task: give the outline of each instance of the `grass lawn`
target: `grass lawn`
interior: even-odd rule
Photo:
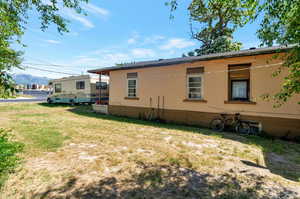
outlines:
[[[18,167],[15,173],[11,174],[0,191],[0,199],[44,199],[81,198],[85,199],[104,198],[132,198],[136,199],[147,198],[217,198],[221,199],[272,198],[298,198],[300,193],[300,144],[290,142],[254,137],[244,137],[231,133],[219,133],[199,128],[168,124],[163,124],[126,118],[94,114],[89,106],[65,106],[30,103],[1,103],[0,108],[0,127],[10,129],[16,140],[25,143],[24,153],[20,154],[24,162]]]

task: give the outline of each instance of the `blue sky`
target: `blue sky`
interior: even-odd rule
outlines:
[[[200,45],[198,41],[191,39],[190,32],[187,7],[190,1],[181,2],[179,9],[174,14],[175,18],[172,20],[169,19],[170,12],[168,7],[164,5],[165,0],[151,0],[146,1],[136,0],[93,0],[88,4],[83,4],[83,8],[87,11],[88,16],[79,15],[70,10],[63,8],[61,11],[62,16],[70,21],[69,28],[70,32],[63,35],[57,33],[54,25],[44,32],[40,31],[40,26],[38,18],[33,11],[30,16],[30,21],[27,25],[27,30],[23,38],[23,42],[28,47],[21,49],[25,52],[24,59],[24,65],[42,69],[50,70],[74,74],[81,74],[90,69],[111,66],[117,63],[157,59],[162,58],[180,57],[184,53],[196,48]],[[255,34],[259,24],[250,24],[234,33],[234,38],[244,44],[244,48],[247,48],[259,45],[259,41]],[[25,70],[15,70],[16,73],[25,73],[40,76],[46,76],[52,78],[58,78],[66,75],[40,71],[33,69],[27,69]]]

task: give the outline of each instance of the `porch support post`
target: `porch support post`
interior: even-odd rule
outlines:
[[[103,104],[101,102],[102,93],[101,92],[101,83],[102,77],[101,79],[102,73],[100,73],[99,76],[99,83],[100,81],[99,86],[99,104]]]

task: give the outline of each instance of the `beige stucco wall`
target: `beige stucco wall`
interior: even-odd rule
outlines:
[[[83,76],[79,76],[67,78],[57,79],[52,81],[53,83],[53,92],[54,90],[54,85],[58,83],[61,83],[62,87],[62,92],[57,94],[76,94],[80,93],[87,94],[91,94],[91,78],[87,75],[81,75]],[[85,81],[85,89],[76,89],[76,82],[79,81]]]
[[[280,108],[273,108],[273,102],[264,101],[260,96],[266,93],[273,94],[279,91],[282,80],[284,74],[277,77],[272,77],[272,72],[274,72],[278,66],[264,67],[250,70],[251,94],[251,100],[257,103],[255,105],[245,104],[225,104],[224,102],[228,97],[228,75],[226,71],[228,64],[252,63],[251,68],[269,64],[280,63],[280,60],[270,60],[272,55],[259,55],[255,56],[222,59],[181,64],[171,66],[157,67],[152,67],[141,69],[123,70],[110,72],[110,97],[109,104],[114,105],[144,107],[150,107],[150,98],[152,98],[152,107],[158,107],[158,96],[160,96],[160,109],[163,105],[162,100],[164,97],[164,108],[172,110],[182,110],[208,112],[218,113],[223,112],[240,112],[246,115],[252,115],[274,117],[293,118],[300,119],[300,107],[297,103],[300,99],[299,95],[295,96]],[[208,103],[192,102],[186,102],[182,101],[186,98],[186,68],[191,67],[205,66],[204,83],[204,98]],[[138,84],[137,93],[139,100],[129,100],[124,98],[127,94],[127,85],[126,74],[130,72],[138,72]]]

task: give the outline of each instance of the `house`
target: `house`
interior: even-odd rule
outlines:
[[[278,77],[273,77],[272,73],[281,66],[282,60],[273,58],[276,53],[282,54],[291,47],[269,47],[267,48],[262,48],[243,50],[234,52],[220,53],[201,56],[176,58],[172,59],[162,59],[154,61],[139,62],[125,65],[121,67],[110,67],[91,70],[88,72],[103,75],[108,75],[110,79],[110,87],[108,111],[110,114],[124,116],[149,119],[158,118],[170,122],[189,124],[207,127],[212,119],[222,113],[241,113],[242,119],[254,121],[259,123],[263,131],[274,136],[286,136],[291,137],[300,136],[300,106],[296,103],[300,101],[300,95],[293,96],[287,103],[278,108],[273,108],[274,102],[264,100],[261,96],[265,94],[274,94],[279,91],[286,71],[283,71]]]
[[[82,75],[76,76],[66,77],[49,81],[49,85],[51,86],[52,94],[47,98],[48,103],[72,103],[70,104],[79,103],[95,103],[99,98],[101,91],[102,100],[107,101],[108,95],[108,89],[107,82],[101,80],[101,87],[98,78],[94,78],[88,75]]]

